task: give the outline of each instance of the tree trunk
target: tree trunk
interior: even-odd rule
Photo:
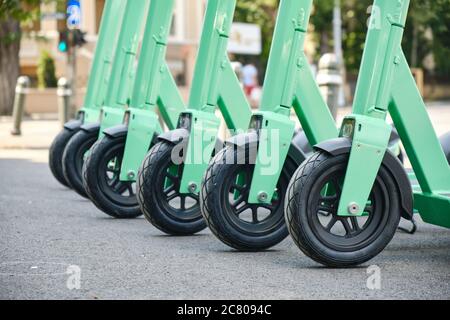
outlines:
[[[10,115],[13,108],[16,82],[20,72],[19,58],[20,44],[20,23],[12,19],[7,19],[7,20],[0,22],[0,115]]]

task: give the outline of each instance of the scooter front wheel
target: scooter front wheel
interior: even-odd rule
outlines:
[[[79,130],[70,130],[65,128],[56,136],[51,145],[49,151],[49,166],[52,173],[56,180],[64,186],[70,188],[69,184],[64,176],[63,167],[63,159],[62,161],[64,151],[67,145],[70,140]]]
[[[182,164],[176,164],[173,160],[172,154],[176,145],[168,142],[163,141],[156,144],[150,151],[146,157],[139,172],[137,181],[138,199],[142,211],[147,220],[154,226],[163,232],[170,235],[181,236],[191,235],[199,232],[207,227],[200,212],[199,197],[197,194],[183,194],[179,192],[184,165]]]
[[[125,148],[126,136],[114,137],[106,135],[95,143],[90,152],[83,167],[83,181],[85,189],[96,207],[111,217],[122,219],[130,219],[140,217],[142,213],[139,207],[136,196],[136,183],[133,181],[126,182],[120,180],[120,172]]]
[[[81,196],[86,198],[88,197],[83,184],[82,175],[82,170],[84,163],[87,154],[98,138],[99,130],[89,131],[81,130],[71,138],[64,152],[62,160],[64,176],[69,185]]]
[[[238,151],[233,145],[222,150],[211,162],[205,175],[201,192],[201,208],[208,226],[216,237],[227,245],[238,250],[247,251],[259,251],[273,247],[285,239],[288,233],[284,218],[283,200],[286,193],[289,180],[296,168],[295,163],[292,158],[288,157],[283,167],[281,176],[271,203],[267,204],[253,204],[248,201],[254,168],[254,164],[249,160],[250,154],[256,154],[256,150],[250,151],[251,146],[247,145],[244,152]],[[230,159],[234,159],[234,164],[226,163]]]
[[[394,179],[385,166],[381,166],[373,188],[362,217],[342,217],[337,214],[348,161],[349,155],[332,156],[326,153],[320,152],[315,154],[301,165],[291,180],[285,202],[286,219],[290,233],[294,241],[303,253],[317,262],[329,267],[349,267],[359,265],[370,260],[379,254],[391,241],[398,227],[400,218],[400,210],[399,191]]]

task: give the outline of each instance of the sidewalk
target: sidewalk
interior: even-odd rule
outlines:
[[[13,136],[10,134],[13,124],[11,118],[2,118],[0,121],[0,159],[28,159],[37,162],[48,162],[48,150],[54,138],[61,129],[58,121],[52,120],[25,120],[22,125],[22,136]]]
[[[41,161],[47,161],[47,151],[54,138],[61,129],[57,120],[25,120],[22,125],[22,136],[16,137],[9,135],[12,128],[12,119],[9,117],[4,117],[0,119],[0,158],[30,158]],[[433,102],[428,104],[428,111],[438,136],[442,135],[450,130],[450,101],[448,102]],[[350,108],[340,109],[338,122],[340,122],[345,115],[350,113]]]

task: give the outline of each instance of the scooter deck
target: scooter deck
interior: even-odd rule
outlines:
[[[420,214],[424,221],[430,223],[444,227],[450,228],[450,192],[446,191],[432,194],[424,194],[416,176],[412,169],[408,169],[406,170],[412,186],[414,194],[414,208],[416,214]],[[430,213],[432,213],[436,211],[444,213],[442,215],[438,216]]]
[[[415,193],[414,196],[415,206],[420,213],[421,217],[425,222],[447,228],[450,228],[450,194],[447,190],[445,193],[435,193],[431,194]],[[437,211],[440,214],[436,214]]]

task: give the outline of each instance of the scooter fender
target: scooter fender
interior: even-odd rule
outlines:
[[[164,141],[168,142],[172,144],[177,144],[181,142],[187,142],[190,136],[190,131],[184,128],[180,128],[178,129],[172,130],[162,134],[158,136],[158,141]]]
[[[128,131],[128,126],[124,124],[120,125],[105,129],[103,133],[107,136],[111,137],[112,138],[117,138],[124,137],[127,135]]]
[[[309,143],[304,131],[300,130],[295,135],[293,139],[289,150],[288,155],[298,166],[303,162],[312,154],[313,150]],[[252,131],[247,133],[234,136],[226,141],[226,146],[236,146],[239,148],[245,148],[247,145],[251,149],[258,147],[259,138],[256,131]]]
[[[66,130],[73,131],[79,130],[83,125],[83,122],[80,120],[72,120],[63,125]]]
[[[412,220],[414,212],[413,205],[413,190],[407,174],[402,164],[394,154],[388,150],[384,156],[383,163],[390,172],[396,182],[400,195],[400,199],[402,210],[402,217],[408,220]],[[336,138],[324,142],[315,146],[314,149],[317,151],[323,151],[333,156],[337,156],[351,153],[352,145],[352,140],[348,138]]]
[[[255,131],[249,131],[249,132],[241,134],[236,135],[226,140],[226,146],[237,146],[237,147],[242,149],[248,146],[251,148],[256,148],[258,147],[259,139],[258,133]]]
[[[178,129],[176,129],[162,134],[160,135],[156,138],[156,142],[164,141],[175,145],[180,143],[184,143],[184,146],[187,146],[187,143],[190,136],[189,130],[182,128]],[[219,139],[217,139],[213,154],[214,155],[224,147],[224,143]]]
[[[86,124],[82,125],[80,129],[88,133],[99,132],[100,130],[100,123],[89,123],[91,124]]]

